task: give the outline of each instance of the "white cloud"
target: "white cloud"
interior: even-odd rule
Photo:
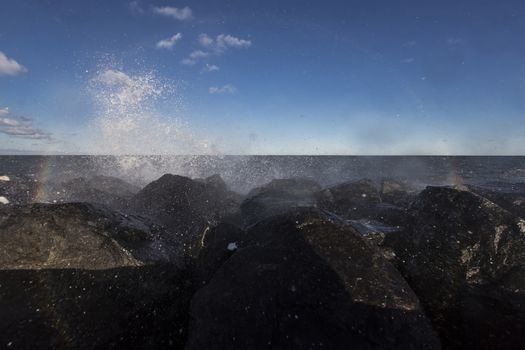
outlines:
[[[189,65],[195,65],[200,59],[208,57],[210,54],[209,52],[205,52],[201,50],[196,50],[192,52],[191,52],[189,56],[181,61],[182,64]]]
[[[212,94],[233,94],[237,92],[237,88],[234,86],[230,84],[228,84],[221,87],[210,87],[209,89],[209,93]]]
[[[220,69],[217,65],[211,64],[206,64],[202,70],[202,72],[210,72],[219,71]]]
[[[204,33],[199,35],[198,41],[200,45],[208,50],[208,51],[197,50],[192,52],[189,56],[180,62],[187,65],[194,65],[201,59],[213,55],[221,55],[225,53],[228,48],[249,48],[253,43],[249,40],[238,38],[228,34],[220,34],[215,39]],[[213,69],[209,71],[219,70],[217,69]],[[202,71],[206,71],[205,67]]]
[[[228,47],[239,48],[246,48],[250,47],[253,43],[249,40],[246,40],[235,37],[231,35],[221,34],[217,36],[216,43],[218,47],[224,48]]]
[[[141,5],[140,1],[136,0],[129,3],[129,9],[130,9],[132,13],[139,14],[143,14],[144,12],[144,10]]]
[[[403,59],[402,58],[401,63],[409,64],[414,62],[415,60],[415,58],[411,57],[407,58]]]
[[[8,115],[9,114],[9,110],[6,106],[6,108],[0,108],[0,117],[4,117]]]
[[[228,48],[249,48],[253,43],[249,40],[243,39],[233,36],[229,34],[220,34],[214,39],[207,34],[203,33],[199,35],[199,42],[202,46],[207,48],[212,49],[217,53],[222,53]]]
[[[182,33],[177,33],[169,38],[161,40],[156,44],[156,47],[162,49],[172,49],[175,44],[182,39]]]
[[[197,59],[204,58],[209,56],[209,53],[201,50],[197,50],[190,53],[189,57],[192,59]]]
[[[180,8],[166,6],[164,7],[155,7],[153,8],[153,12],[160,15],[171,17],[178,20],[188,20],[192,18],[193,18],[192,12],[191,8],[188,7]]]
[[[27,72],[27,69],[23,66],[13,59],[8,58],[4,53],[0,51],[0,76],[5,75],[15,76],[21,73]]]
[[[214,43],[214,39],[212,38],[208,35],[204,33],[203,33],[199,35],[199,42],[202,46],[207,47],[211,47]]]
[[[5,109],[0,109],[1,114],[0,115],[0,133],[10,136],[27,139],[40,140],[45,140],[52,141],[53,139],[51,133],[42,130],[33,126],[33,121],[29,118],[25,117],[11,118],[5,117],[9,114],[6,107]]]
[[[194,65],[198,62],[197,61],[189,58],[184,58],[186,59],[181,60],[181,63],[185,65]]]

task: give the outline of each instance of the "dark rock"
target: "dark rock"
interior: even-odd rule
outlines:
[[[205,232],[201,240],[201,246],[196,264],[195,275],[196,283],[201,286],[207,283],[224,262],[238,249],[244,246],[247,237],[245,232],[236,226],[226,223],[221,223],[217,226],[212,228]]]
[[[249,229],[241,246],[218,270],[208,284],[197,292],[192,300],[188,349],[260,349],[264,348],[297,349],[324,347],[330,349],[368,348],[383,349],[434,349],[439,348],[439,342],[420,307],[418,299],[396,269],[375,249],[350,227],[335,224],[315,209],[302,209],[264,220]],[[222,251],[225,242],[224,238],[219,246]]]
[[[525,191],[521,192],[509,190],[509,191],[502,188],[486,188],[479,186],[467,185],[468,190],[488,199],[517,216],[525,219]]]
[[[418,296],[433,322],[447,348],[465,348],[500,349],[521,348],[525,342],[525,222],[492,202],[471,192],[442,187],[427,187],[413,204],[411,223],[404,232],[387,236],[384,244],[393,248],[397,256],[399,267]]]
[[[284,213],[293,208],[312,207],[316,205],[316,200],[315,195],[321,188],[316,182],[306,179],[276,179],[261,187],[253,189],[248,195],[241,205],[241,209],[244,225],[249,226],[254,224],[266,218]]]
[[[292,197],[308,197],[313,195],[321,189],[320,185],[316,182],[312,180],[308,179],[298,178],[292,178],[288,179],[274,179],[269,183],[263,186],[253,189],[249,192],[247,197],[252,197],[264,193],[268,193],[285,194]]]
[[[171,245],[180,247],[188,256],[198,251],[199,239],[208,226],[219,222],[222,217],[234,214],[238,209],[240,201],[240,196],[217,185],[217,179],[213,180],[211,184],[176,175],[167,174],[149,184],[132,198],[130,206],[132,210],[148,216],[162,224],[170,234]]]
[[[360,180],[355,182],[346,182],[321,191],[317,195],[317,203],[318,207],[329,211],[348,219],[372,218],[374,216],[375,206],[381,202],[380,195],[371,180]]]
[[[98,206],[82,203],[72,203],[68,204],[34,204],[22,206],[8,206],[0,209],[0,269],[74,268],[102,269],[126,266],[139,266],[149,262],[167,259],[167,253],[160,248],[158,242],[159,232],[156,228],[137,217],[119,214]]]
[[[373,207],[370,217],[382,222],[388,225],[396,227],[401,228],[407,225],[410,213],[408,208],[404,207],[400,207],[395,205],[383,202],[384,203],[380,203]]]
[[[189,301],[192,293],[190,279],[186,272],[177,269],[171,265],[151,265],[139,267],[128,267],[98,270],[58,269],[36,270],[0,270],[0,348],[5,349],[152,349],[183,348],[186,341]]]
[[[408,184],[392,179],[383,179],[381,182],[380,195],[383,202],[390,203],[402,208],[408,207],[411,202],[415,199],[417,195],[417,191],[409,186]]]

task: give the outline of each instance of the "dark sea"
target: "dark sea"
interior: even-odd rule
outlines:
[[[141,187],[167,173],[187,176],[193,178],[204,178],[218,173],[233,190],[244,193],[273,179],[290,178],[306,178],[314,180],[324,186],[352,180],[367,179],[378,182],[386,178],[399,180],[421,189],[428,185],[452,185],[473,184],[488,187],[495,187],[500,191],[511,192],[522,187],[525,182],[525,156],[519,156],[362,156],[84,156],[0,156],[0,176],[6,176],[10,179],[8,187],[0,181],[0,195],[12,203],[47,201],[42,193],[47,184],[55,184],[81,177],[87,178],[97,175],[114,176]]]

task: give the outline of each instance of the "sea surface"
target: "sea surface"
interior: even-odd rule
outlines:
[[[423,188],[428,185],[452,185],[473,184],[496,188],[500,191],[514,191],[517,187],[521,188],[525,182],[525,156],[488,156],[484,157],[456,156],[85,156],[29,156],[0,156],[0,176],[7,176],[10,180],[10,193],[0,193],[10,201],[17,200],[10,197],[23,195],[26,201],[39,201],[38,191],[48,183],[57,183],[80,177],[91,177],[97,175],[115,176],[138,186],[143,186],[167,173],[176,174],[196,178],[202,178],[218,173],[232,189],[241,193],[246,193],[251,189],[278,178],[307,178],[315,180],[323,186],[327,186],[341,182],[366,178],[378,182],[385,178],[389,178],[403,181],[417,188]]]

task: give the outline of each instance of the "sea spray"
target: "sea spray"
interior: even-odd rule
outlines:
[[[106,173],[135,180],[149,181],[158,176],[161,167],[179,173],[187,173],[187,169],[181,169],[182,161],[187,165],[188,155],[217,154],[217,149],[207,138],[197,137],[189,122],[181,117],[180,112],[183,99],[179,90],[177,82],[158,78],[154,71],[138,72],[128,72],[120,68],[102,67],[89,79],[89,91],[93,99],[96,115],[92,122],[91,128],[95,136],[92,142],[93,154],[104,154],[113,156],[101,158],[105,164],[98,164]],[[160,112],[159,105],[168,104],[173,110],[168,114]],[[183,159],[172,155],[187,155]]]

